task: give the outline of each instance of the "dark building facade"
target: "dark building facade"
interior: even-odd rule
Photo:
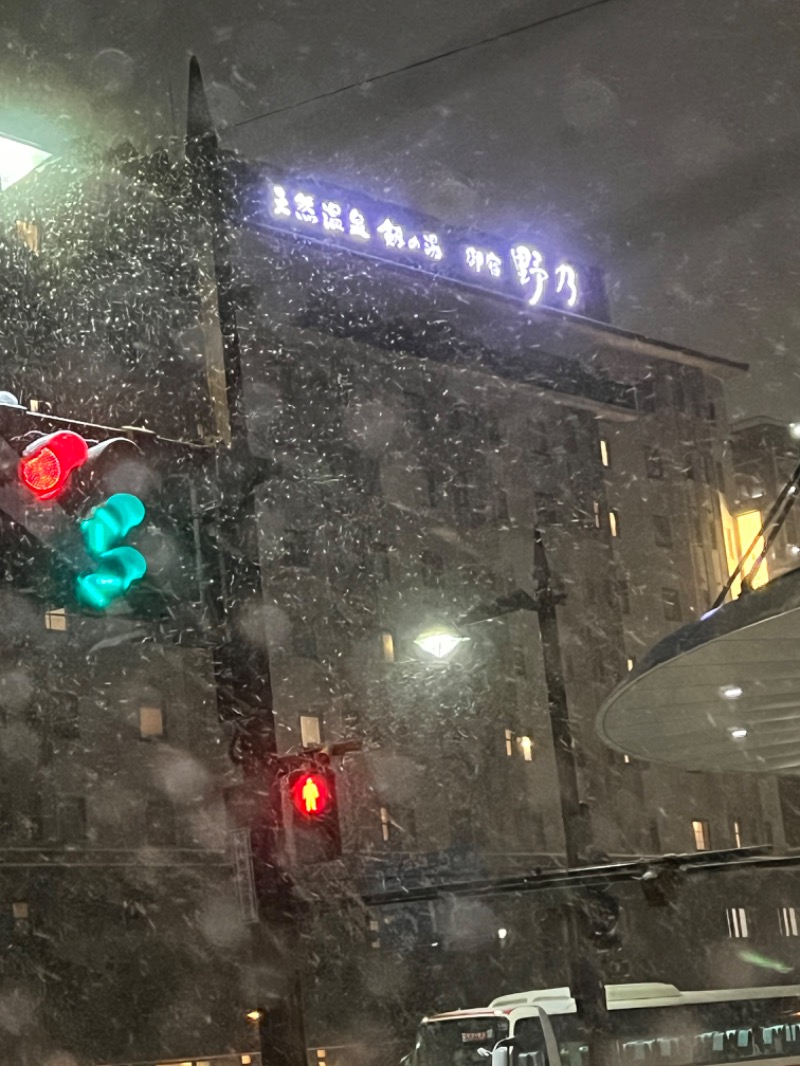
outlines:
[[[501,992],[571,983],[564,910],[582,914],[588,943],[606,925],[599,966],[607,979],[672,980],[687,984],[763,983],[770,977],[742,960],[729,908],[748,908],[750,942],[795,957],[776,915],[794,902],[779,876],[766,893],[752,881],[695,879],[656,912],[636,884],[593,903],[556,892],[437,899],[410,906],[364,907],[363,895],[399,885],[430,885],[562,867],[572,853],[582,865],[772,842],[782,847],[786,833],[777,782],[692,774],[628,762],[599,743],[593,724],[601,700],[653,642],[709,607],[737,551],[725,493],[731,476],[721,378],[745,368],[556,311],[548,311],[298,238],[241,225],[230,231],[249,453],[261,464],[253,486],[264,597],[239,604],[237,624],[267,649],[280,753],[354,740],[361,748],[335,760],[343,839],[341,860],[303,866],[291,831],[282,839],[283,858],[307,907],[302,933],[307,1035],[313,1062],[384,1050],[390,1060],[423,1010],[487,1001]],[[51,606],[29,622],[41,638],[73,649],[81,690],[65,700],[56,745],[30,744],[35,774],[18,774],[20,819],[7,831],[43,833],[35,847],[53,846],[69,892],[43,886],[40,905],[28,881],[7,881],[13,921],[59,922],[53,898],[93,900],[143,952],[177,939],[171,1021],[134,1034],[123,1020],[104,1060],[136,1061],[251,1051],[241,1011],[273,996],[282,960],[265,921],[255,956],[240,906],[222,792],[237,776],[226,755],[207,650],[133,643],[100,648],[81,665],[99,639]],[[208,243],[179,187],[119,160],[73,174],[69,196],[44,174],[5,205],[7,386],[41,408],[113,425],[135,424],[199,444],[226,444],[222,354]],[[536,611],[503,609],[532,595],[536,530],[558,592],[557,632],[572,742],[568,753],[577,784],[578,818],[566,820],[541,631]],[[433,634],[455,641],[450,654],[437,658],[417,642]],[[103,889],[92,895],[88,859],[101,864]],[[204,1007],[212,1019],[208,1033],[196,1027],[192,1010]],[[21,654],[12,651],[6,673],[11,690]],[[153,994],[145,971],[137,996]],[[133,868],[117,872],[117,850]]]

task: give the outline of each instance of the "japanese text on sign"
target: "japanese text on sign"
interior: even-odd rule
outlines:
[[[471,242],[446,227],[431,222],[421,223],[409,211],[387,209],[365,198],[328,194],[309,184],[303,187],[285,182],[267,181],[268,223],[282,225],[309,236],[327,238],[378,257],[515,295],[532,307],[542,305],[584,314],[587,302],[583,275],[576,265],[562,260],[532,242],[518,243],[510,246],[488,240]]]

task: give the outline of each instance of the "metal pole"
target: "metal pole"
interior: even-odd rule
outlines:
[[[306,1066],[306,1052],[298,961],[300,955],[296,913],[288,878],[279,861],[277,844],[280,827],[277,744],[266,644],[255,644],[236,628],[231,615],[244,605],[264,602],[254,485],[267,473],[249,452],[243,397],[241,360],[224,203],[224,176],[218,140],[210,114],[197,58],[190,60],[186,152],[203,216],[209,223],[222,343],[230,444],[217,450],[217,482],[221,503],[217,544],[222,573],[220,596],[222,621],[216,657],[218,701],[239,726],[234,748],[245,778],[245,809],[249,814],[255,881],[262,919],[266,918],[283,943],[283,960],[287,970],[285,988],[277,1003],[267,1004],[261,1026],[262,1058],[272,1066]],[[236,559],[223,545],[236,546]]]

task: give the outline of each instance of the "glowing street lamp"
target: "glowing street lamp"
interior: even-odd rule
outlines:
[[[449,657],[463,641],[470,639],[458,634],[455,630],[441,626],[422,632],[413,642],[418,647],[425,653],[437,659],[444,659]]]
[[[52,158],[52,153],[39,146],[14,137],[0,134],[0,192],[4,192],[13,185],[28,175],[43,163]]]

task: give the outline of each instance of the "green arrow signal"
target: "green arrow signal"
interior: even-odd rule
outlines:
[[[113,495],[102,505],[96,508],[80,525],[87,552],[98,561],[94,572],[78,576],[76,584],[77,598],[82,604],[96,610],[104,610],[115,600],[126,593],[133,582],[142,578],[148,568],[143,555],[134,548],[119,543],[144,520],[146,510],[141,500],[131,494],[121,493]]]

